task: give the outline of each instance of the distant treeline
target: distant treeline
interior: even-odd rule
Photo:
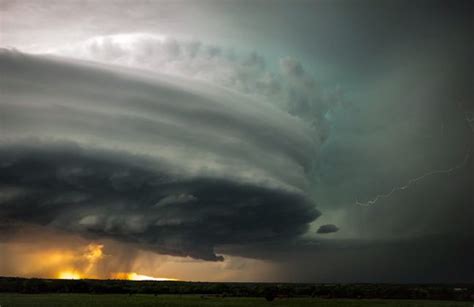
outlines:
[[[271,301],[275,298],[300,297],[338,298],[357,298],[366,299],[370,298],[393,299],[421,299],[444,300],[474,300],[474,284],[451,285],[400,284],[319,284],[297,283],[225,283],[203,282],[159,281],[96,280],[89,279],[81,280],[69,280],[26,278],[0,277],[0,292],[19,293],[81,293],[104,294],[152,294],[156,295],[165,294],[173,294],[182,295],[189,294],[208,295],[224,297],[264,297]]]

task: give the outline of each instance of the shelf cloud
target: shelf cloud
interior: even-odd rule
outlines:
[[[26,55],[15,51],[1,50],[0,69],[7,74],[1,79],[2,95],[1,110],[0,169],[1,220],[10,225],[30,224],[47,226],[96,238],[113,238],[121,241],[141,244],[145,248],[168,254],[208,260],[222,260],[214,251],[214,247],[223,244],[239,244],[279,239],[290,240],[306,232],[308,224],[320,215],[307,195],[309,172],[320,142],[310,135],[314,128],[270,104],[190,79],[143,75],[136,71],[50,57]]]

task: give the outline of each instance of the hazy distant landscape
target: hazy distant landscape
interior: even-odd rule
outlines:
[[[474,284],[441,285],[353,284],[270,283],[230,283],[163,281],[88,280],[66,280],[10,278],[2,277],[0,281],[0,306],[20,306],[24,305],[47,306],[64,306],[68,305],[85,306],[239,306],[322,306],[470,306],[474,300]]]

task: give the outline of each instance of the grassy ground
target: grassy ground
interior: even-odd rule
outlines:
[[[103,306],[152,306],[175,307],[181,306],[204,307],[217,307],[224,306],[235,307],[286,306],[303,307],[307,306],[330,307],[348,306],[351,307],[377,307],[375,306],[390,307],[400,306],[407,307],[444,307],[473,306],[472,302],[421,301],[407,300],[348,300],[336,299],[332,300],[303,298],[277,299],[271,303],[262,298],[202,298],[199,296],[180,296],[126,295],[101,295],[79,294],[0,294],[0,307],[21,306],[46,306],[50,307],[59,306],[82,306],[86,307]]]

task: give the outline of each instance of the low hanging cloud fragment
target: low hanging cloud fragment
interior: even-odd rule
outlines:
[[[308,178],[319,144],[311,135],[312,129],[298,119],[269,104],[191,80],[157,75],[149,78],[139,72],[74,61],[27,55],[3,49],[0,55],[1,84],[0,120],[0,224],[5,228],[28,224],[46,226],[96,239],[107,238],[138,244],[144,248],[167,254],[207,260],[223,260],[213,251],[216,246],[227,244],[238,245],[275,240],[291,240],[306,232],[309,224],[320,215],[307,195]]]
[[[338,231],[339,229],[336,225],[332,224],[325,224],[320,226],[317,231],[318,234],[325,234],[334,233]]]

